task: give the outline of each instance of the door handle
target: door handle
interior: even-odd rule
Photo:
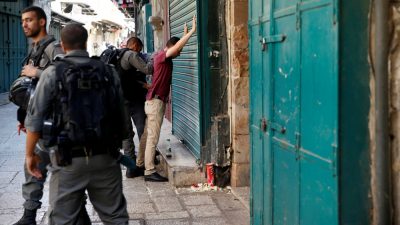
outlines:
[[[277,131],[281,133],[281,134],[285,134],[286,132],[286,128],[284,127],[278,127],[280,128],[276,127],[271,127],[271,130]]]
[[[268,121],[268,124],[271,130],[279,132],[282,134],[285,134],[286,133],[286,129],[285,127],[278,124],[274,122],[270,121]]]
[[[263,37],[260,41],[262,47],[262,51],[263,51],[267,50],[268,46],[267,45],[271,43],[276,43],[285,41],[286,37],[286,35],[282,34],[278,34],[280,35],[273,35],[265,37]]]

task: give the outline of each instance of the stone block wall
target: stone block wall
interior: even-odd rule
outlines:
[[[390,41],[389,60],[388,64],[389,68],[389,126],[390,144],[389,144],[391,152],[392,171],[392,201],[393,213],[392,217],[393,221],[392,225],[400,225],[400,4],[393,3],[390,10],[391,14],[389,24],[390,22]],[[370,124],[371,142],[375,143],[375,115],[373,112],[375,107],[374,105],[375,99],[375,85],[374,80],[371,80],[371,103]],[[375,19],[371,20],[372,34],[374,34]],[[374,35],[371,35],[372,40],[371,41],[372,52],[374,52]],[[373,175],[371,184],[372,190],[376,186]],[[371,224],[378,224],[374,216]],[[375,151],[375,145],[371,146],[371,151]],[[374,163],[374,159],[372,159],[372,163]]]
[[[389,111],[390,115],[390,129],[391,143],[390,143],[392,154],[392,182],[394,214],[393,216],[394,220],[394,225],[400,225],[400,4],[392,5],[391,38],[390,58],[389,67],[390,78],[389,79],[390,107]]]
[[[229,0],[226,4],[226,14],[229,57],[229,97],[229,113],[231,120],[231,138],[233,154],[232,158],[231,181],[231,186],[248,186],[250,183],[250,154],[249,131],[249,67],[248,30],[247,26],[248,16],[248,0]]]
[[[51,18],[51,0],[33,0],[29,2],[31,4],[40,7],[45,11],[47,19],[47,24],[46,27],[48,32],[49,30],[49,29]]]
[[[151,1],[152,7],[152,15],[155,16],[162,18],[163,22],[162,29],[158,30],[153,30],[154,38],[154,51],[156,52],[162,50],[165,46],[166,40],[167,42],[169,32],[168,29],[169,29],[167,25],[169,23],[168,18],[167,12],[168,6],[168,1],[160,0],[153,0]]]

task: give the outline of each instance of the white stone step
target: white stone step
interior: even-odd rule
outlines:
[[[164,119],[163,125],[162,125],[160,137],[158,145],[158,149],[161,154],[160,161],[160,165],[163,170],[168,174],[169,182],[172,186],[178,187],[189,186],[193,184],[202,183],[206,182],[205,173],[201,171],[201,167],[196,163],[196,159],[190,152],[171,132],[172,128],[172,124],[168,120]],[[171,157],[167,157],[167,154],[169,146],[171,147]],[[168,144],[168,139],[171,141]]]

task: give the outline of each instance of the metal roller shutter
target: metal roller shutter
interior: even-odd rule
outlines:
[[[172,83],[172,112],[173,132],[189,149],[193,153],[195,157],[199,158],[200,156],[201,139],[200,134],[200,89],[198,73],[198,44],[197,35],[195,34],[190,39],[182,51],[180,56],[174,59],[174,65]],[[170,25],[170,32],[172,36],[182,37],[183,31],[183,25],[186,21],[190,30],[191,26],[191,23],[193,15],[197,15],[197,7],[196,0],[170,0],[169,3]]]

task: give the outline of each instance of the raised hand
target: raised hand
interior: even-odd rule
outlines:
[[[184,24],[184,34],[182,35],[186,35],[188,33],[188,29],[186,21]]]
[[[195,15],[193,16],[192,25],[191,31],[193,34],[196,30],[196,23],[197,25],[196,20],[196,16]]]

